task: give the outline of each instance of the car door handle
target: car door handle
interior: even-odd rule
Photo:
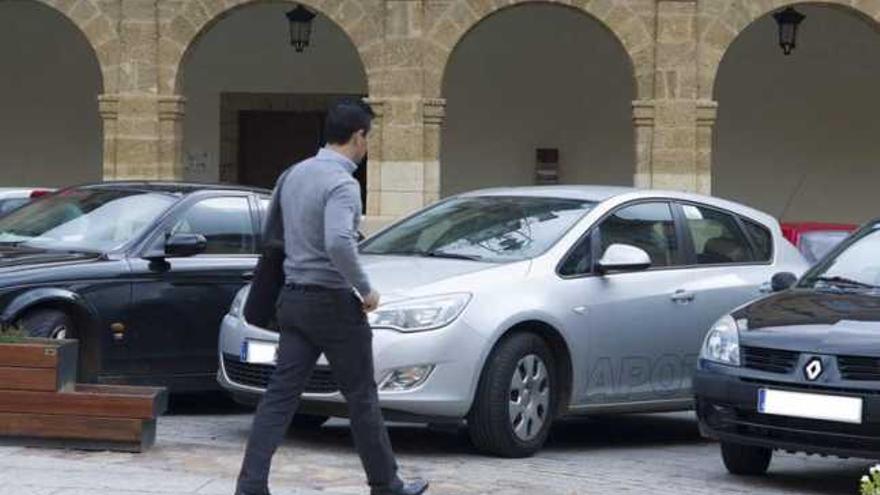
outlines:
[[[686,304],[692,302],[695,298],[695,293],[693,292],[681,289],[674,292],[671,297],[671,300],[677,303]]]
[[[240,275],[243,280],[250,281],[254,278],[255,272],[253,271],[247,271],[249,272],[244,272]]]

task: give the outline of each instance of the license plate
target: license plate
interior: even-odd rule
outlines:
[[[254,364],[275,364],[277,359],[277,344],[273,343],[254,340],[247,340],[242,343],[241,358],[243,362]]]
[[[767,389],[758,389],[758,412],[764,414],[857,424],[861,424],[863,420],[863,400],[860,398],[796,392]]]

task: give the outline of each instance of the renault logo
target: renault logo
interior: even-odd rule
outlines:
[[[804,369],[805,374],[806,378],[810,381],[814,381],[820,377],[824,371],[822,362],[820,358],[812,358],[806,365]]]

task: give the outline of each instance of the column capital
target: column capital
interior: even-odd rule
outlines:
[[[697,100],[696,105],[696,118],[697,126],[702,127],[712,127],[717,120],[718,102],[711,100]]]
[[[160,121],[183,121],[185,114],[185,108],[186,98],[179,95],[174,95],[170,96],[160,96],[158,99],[158,116]]]
[[[384,116],[385,106],[389,99],[385,97],[373,96],[369,96],[371,97],[366,97],[362,100],[366,103],[371,107],[376,117],[377,118],[381,118]]]
[[[445,119],[447,99],[441,98],[425,98],[422,103],[423,105],[423,115],[424,123],[428,125],[441,125]]]
[[[98,101],[99,113],[103,120],[116,120],[118,117],[120,100],[119,95],[113,94],[102,94],[98,96]]]
[[[636,100],[632,102],[633,112],[633,120],[636,127],[654,127],[656,111],[656,102],[653,100]]]

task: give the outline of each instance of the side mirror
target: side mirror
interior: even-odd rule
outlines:
[[[366,238],[362,231],[357,231],[357,242],[362,242]]]
[[[798,279],[793,273],[787,272],[782,272],[774,275],[771,280],[771,288],[773,292],[781,292],[789,289],[797,283]]]
[[[188,257],[203,253],[206,249],[207,243],[205,236],[198,234],[188,234],[175,234],[168,237],[165,242],[165,255],[168,257]]]
[[[644,270],[650,268],[651,264],[651,259],[647,252],[640,248],[633,246],[622,244],[611,244],[597,263],[598,271],[603,274],[611,272],[627,272]]]

